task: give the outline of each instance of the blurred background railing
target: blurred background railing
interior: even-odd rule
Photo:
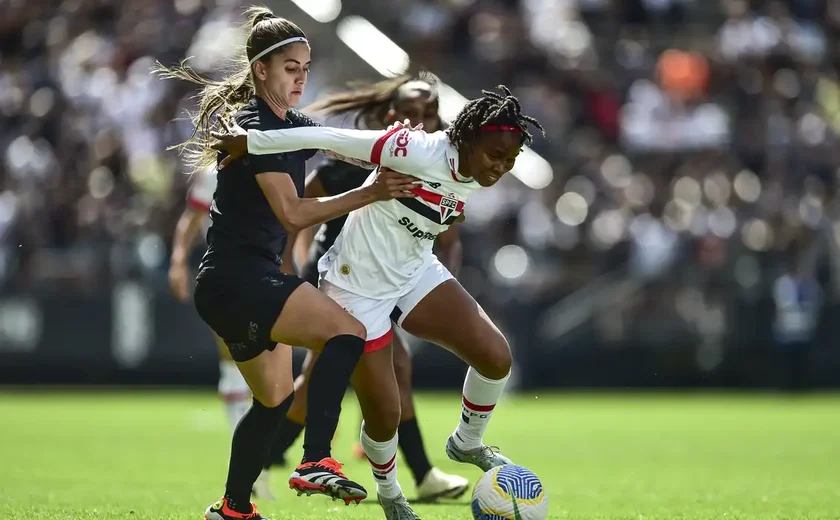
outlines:
[[[840,286],[840,147],[840,55],[837,50],[840,4],[818,0],[763,1],[669,0],[274,0],[265,3],[300,24],[312,39],[314,63],[305,97],[306,103],[351,81],[401,72],[408,64],[429,69],[448,85],[445,107],[450,115],[462,99],[504,82],[548,129],[532,148],[552,166],[529,162],[495,188],[473,196],[464,226],[465,256],[461,280],[506,332],[515,350],[519,387],[840,387],[840,349],[837,345]],[[241,38],[234,25],[244,4],[231,0],[0,0],[0,383],[120,383],[215,384],[216,358],[212,337],[191,306],[175,303],[167,289],[168,246],[188,182],[176,154],[165,150],[190,132],[185,121],[172,123],[190,103],[190,85],[156,81],[148,72],[156,59],[168,64],[191,55],[196,69],[212,74]],[[442,350],[414,341],[416,379],[419,386],[459,386],[463,364]]]

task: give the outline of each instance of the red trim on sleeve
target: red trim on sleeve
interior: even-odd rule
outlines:
[[[374,144],[372,149],[370,158],[370,162],[377,165],[380,165],[381,156],[386,142],[391,136],[400,131],[406,127],[395,127],[389,131],[379,138],[377,140]]]

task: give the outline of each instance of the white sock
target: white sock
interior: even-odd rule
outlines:
[[[470,366],[465,379],[462,397],[462,412],[461,419],[453,435],[454,442],[458,448],[467,451],[481,446],[484,433],[496,404],[503,392],[510,374],[499,380],[486,379]]]
[[[235,429],[239,421],[249,408],[251,404],[251,392],[246,382],[233,361],[223,360],[219,364],[220,372],[220,376],[218,384],[218,392],[224,403],[231,429]]]
[[[391,499],[400,496],[402,492],[401,487],[397,479],[397,460],[398,436],[396,432],[392,439],[382,442],[374,441],[366,434],[363,421],[361,429],[360,440],[370,464],[375,481],[378,494],[385,498]]]

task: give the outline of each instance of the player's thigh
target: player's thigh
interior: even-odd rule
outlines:
[[[444,266],[434,266],[429,268],[413,291],[401,299],[396,305],[402,312],[398,318],[398,324],[409,333],[448,349],[460,357],[484,376],[493,379],[499,379],[508,374],[511,366],[511,354],[507,341],[482,308],[460,284],[446,272]]]
[[[250,259],[239,260],[199,274],[194,294],[195,305],[200,316],[223,341],[258,401],[267,406],[276,406],[291,393],[293,386],[291,359],[291,348],[286,345],[278,345],[271,337],[271,328],[278,316],[283,310],[291,294],[304,282],[298,278],[280,272],[276,265],[269,262]]]
[[[365,430],[368,436],[378,442],[383,442],[391,439],[396,434],[400,419],[400,403],[399,390],[393,367],[392,348],[390,344],[382,348],[364,354],[358,364],[352,376],[351,381],[359,403],[365,423]]]
[[[279,344],[272,350],[266,350],[250,360],[237,362],[237,366],[248,384],[255,399],[267,407],[275,407],[279,405],[293,392],[294,386],[292,367],[292,349],[287,345]]]
[[[217,349],[220,359],[224,361],[234,361],[230,353],[229,349],[222,338],[217,334],[213,331],[215,342],[216,340]]]
[[[366,340],[365,353],[370,352],[384,347],[390,343],[393,335],[390,317],[396,303],[396,299],[373,299],[359,295],[322,280],[320,284],[320,289],[322,293],[351,316],[359,321],[366,331]]]
[[[320,353],[327,340],[340,335],[350,335],[366,338],[366,331],[363,325],[333,300],[308,283],[301,283],[291,292],[271,329],[271,337],[273,341],[301,346]]]

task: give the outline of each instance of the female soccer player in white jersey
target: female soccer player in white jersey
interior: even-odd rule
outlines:
[[[423,79],[405,75],[334,94],[311,106],[307,109],[327,118],[353,114],[355,126],[382,130],[397,121],[407,119],[413,124],[423,123],[423,131],[434,132],[442,128],[443,123],[439,115],[439,99],[437,90],[433,84]],[[401,413],[398,431],[399,447],[415,481],[418,500],[431,501],[441,498],[458,498],[469,488],[469,481],[461,476],[449,474],[432,465],[423,442],[420,425],[415,412],[412,384],[412,362],[407,348],[398,335],[393,335],[393,363],[399,389]],[[317,197],[334,196],[359,188],[369,175],[370,170],[340,160],[329,158],[318,166],[307,178],[304,197]],[[306,420],[306,400],[309,370],[318,354],[308,350],[301,374],[295,382],[295,398],[279,431],[266,467],[285,465],[285,452],[296,440],[303,430]],[[318,261],[334,243],[346,220],[346,215],[324,223],[312,237],[306,231],[299,234],[298,245],[308,248],[307,259],[301,270],[301,277],[318,287]],[[434,244],[444,266],[454,273],[460,268],[461,244],[456,226],[439,235]],[[360,443],[354,447],[354,453],[361,451],[361,458],[366,457]],[[262,488],[255,485],[255,490],[262,494]]]
[[[353,384],[364,415],[361,439],[377,482],[377,493],[389,519],[417,518],[404,498],[396,476],[397,429],[400,417],[399,395],[391,359],[391,315],[407,332],[450,349],[470,365],[464,385],[460,421],[445,445],[448,456],[455,461],[471,463],[485,471],[511,461],[483,443],[483,434],[508,378],[512,360],[508,343],[477,302],[465,291],[431,252],[434,238],[462,216],[469,195],[480,187],[492,186],[513,167],[522,146],[531,142],[528,123],[542,130],[538,121],[521,113],[520,102],[502,85],[502,94],[484,91],[484,97],[468,102],[447,131],[428,134],[397,126],[386,131],[352,130],[316,127],[263,132],[227,126],[227,132],[213,134],[219,141],[215,146],[236,156],[265,154],[312,148],[324,149],[413,175],[424,182],[414,190],[415,198],[375,203],[350,214],[340,236],[319,263],[322,290],[366,325],[368,346],[353,375]]]
[[[193,175],[187,195],[186,205],[177,223],[173,239],[168,276],[170,289],[175,298],[185,303],[191,300],[190,286],[192,277],[190,273],[189,258],[199,232],[204,236],[210,223],[209,212],[217,184],[217,173],[215,164]],[[220,359],[219,370],[218,393],[224,405],[231,431],[234,431],[239,421],[251,406],[252,396],[247,383],[237,367],[226,345],[214,332]],[[273,499],[268,479],[268,471],[263,471],[253,485],[253,494],[256,498]],[[281,269],[292,267],[291,248],[287,248],[287,256]]]

